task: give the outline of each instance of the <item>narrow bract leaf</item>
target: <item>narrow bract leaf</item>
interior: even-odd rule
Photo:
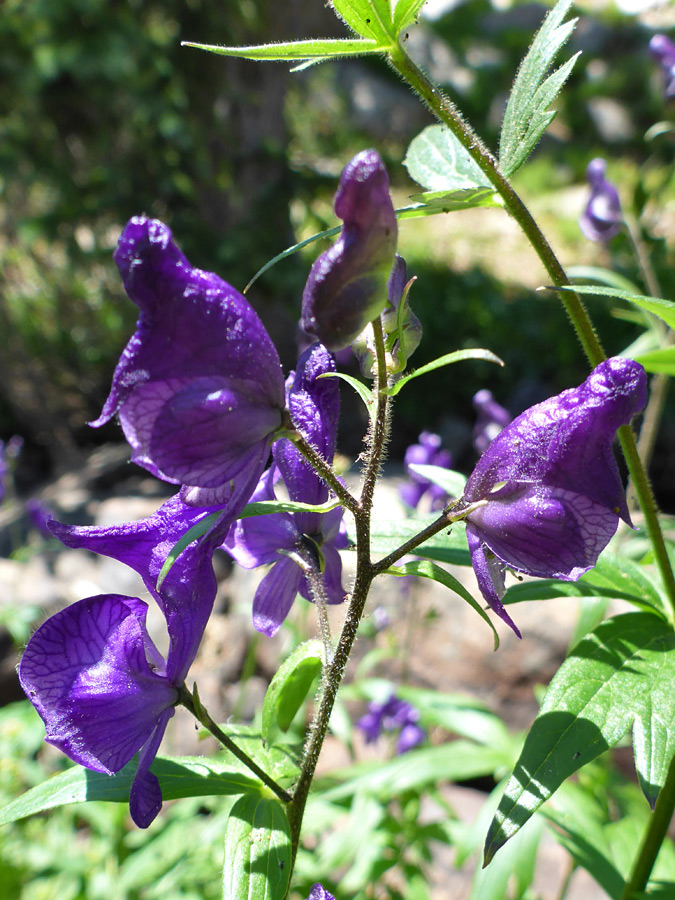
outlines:
[[[329,372],[320,376],[320,378],[333,377],[339,378],[351,386],[356,392],[364,403],[368,412],[370,419],[374,416],[376,407],[375,400],[371,391],[365,384],[355,377],[339,372]]]
[[[242,58],[259,61],[288,61],[332,59],[386,52],[390,43],[363,39],[311,39],[302,41],[282,42],[274,44],[239,47],[233,47],[187,42],[183,42],[182,46],[203,50],[224,56]]]
[[[675,328],[675,302],[666,299],[643,295],[612,287],[605,287],[597,285],[575,285],[568,286],[549,287],[545,289],[555,291],[569,291],[581,294],[599,296],[625,300],[641,308],[663,320],[670,328]]]
[[[499,647],[499,638],[496,630],[491,620],[487,614],[461,583],[443,568],[428,560],[414,560],[399,566],[393,566],[386,570],[385,574],[395,575],[400,577],[412,575],[427,578],[441,584],[457,594],[470,605],[489,626],[493,632],[494,640],[494,650]]]
[[[232,807],[225,829],[225,854],[223,872],[223,900],[280,900],[284,897],[290,876],[291,848],[290,831],[287,817],[284,809],[277,799],[248,794],[240,798]]]
[[[311,512],[324,513],[329,512],[340,505],[340,500],[334,499],[322,504],[315,505],[292,501],[282,500],[259,501],[250,503],[245,506],[239,518],[255,517],[282,512]]]
[[[395,7],[394,14],[394,25],[397,36],[404,29],[414,22],[418,14],[426,1],[427,0],[398,0]]]
[[[489,180],[459,141],[446,127],[439,125],[430,125],[414,138],[408,148],[404,162],[412,179],[429,191],[438,192],[446,192],[470,189],[481,187],[494,190]]]
[[[476,359],[493,362],[503,367],[504,362],[491,351],[483,349],[468,349],[455,351],[444,355],[423,366],[402,378],[383,392],[390,396],[394,396],[398,394],[403,387],[412,380],[420,376],[428,373],[444,366],[468,359]]]
[[[408,467],[411,471],[425,479],[441,487],[451,498],[457,498],[462,496],[467,480],[466,476],[459,472],[438,466],[418,464],[410,464]]]
[[[272,740],[277,729],[287,731],[316,678],[321,672],[324,662],[323,644],[316,639],[302,644],[288,657],[276,672],[265,695],[262,712],[262,737],[267,744]]]
[[[168,555],[161,569],[157,579],[156,588],[159,591],[165,579],[176,560],[182,551],[191,543],[205,534],[217,520],[222,513],[218,511],[207,516],[189,529],[174,546]]]
[[[675,347],[669,347],[634,355],[635,360],[641,363],[647,372],[675,376]]]
[[[578,282],[584,284],[589,281],[593,283],[610,288],[617,288],[628,292],[637,296],[642,296],[639,288],[631,280],[620,274],[612,270],[600,266],[582,265],[570,266],[566,268],[567,276],[574,282]]]
[[[675,710],[671,701],[675,690],[675,634],[670,625],[655,615],[639,612],[625,614],[603,622],[577,645],[553,678],[489,830],[485,846],[485,863],[489,862],[500,847],[509,840],[566,779],[622,739],[633,725],[636,767],[642,789],[650,803],[654,802],[664,781],[675,750]]]
[[[573,0],[560,0],[546,17],[521,65],[513,86],[504,116],[500,138],[500,167],[507,177],[514,173],[525,161],[556,114],[548,108],[564,85],[579,54],[575,55],[547,78],[545,76],[558,52],[569,37],[575,26],[576,19],[563,24]]]
[[[459,211],[472,208],[491,208],[498,207],[503,208],[503,200],[492,188],[484,187],[445,191],[433,191],[412,195],[411,199],[421,202],[430,210],[445,212]]]

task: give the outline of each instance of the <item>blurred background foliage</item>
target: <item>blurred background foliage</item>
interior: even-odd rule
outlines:
[[[120,230],[131,215],[143,212],[166,220],[192,263],[218,272],[240,289],[269,258],[299,239],[336,223],[330,206],[341,167],[358,150],[374,145],[386,160],[399,207],[416,191],[401,163],[409,142],[431,119],[380,60],[316,66],[292,75],[285,66],[226,59],[180,47],[180,40],[238,44],[343,33],[340,24],[321,2],[257,0],[223,3],[210,0],[5,0],[0,13],[0,310],[0,440],[18,432],[27,440],[17,475],[19,488],[72,464],[96,443],[121,438],[114,424],[96,433],[83,424],[99,412],[119,353],[133,329],[136,309],[124,296],[111,256]],[[401,224],[401,250],[417,279],[411,301],[426,330],[413,362],[417,366],[455,347],[488,346],[506,361],[504,370],[477,363],[445,370],[425,389],[400,395],[392,455],[396,458],[424,427],[440,431],[460,462],[470,463],[471,395],[486,385],[514,412],[585,377],[586,364],[556,300],[533,290],[546,280],[542,268],[501,210],[455,213]],[[584,51],[562,96],[558,118],[516,182],[566,264],[606,265],[640,283],[628,241],[621,235],[607,248],[584,241],[575,223],[585,203],[584,170],[591,157],[605,156],[626,210],[639,221],[665,296],[675,294],[675,187],[672,132],[645,142],[646,130],[667,116],[657,70],[646,51],[650,35],[669,26],[664,18],[627,15],[614,0],[588,0],[577,5],[581,20],[566,52]],[[429,5],[433,15],[409,33],[411,52],[448,91],[489,144],[495,148],[504,103],[517,66],[546,10],[542,4],[462,0]],[[248,293],[290,368],[296,359],[295,330],[302,288],[310,263],[324,246],[315,244],[267,272]],[[589,301],[609,352],[618,352],[637,336],[637,327],[602,300]],[[670,447],[675,436],[667,424],[654,463],[663,502],[675,503]],[[364,421],[357,403],[349,396],[342,439],[346,453],[358,452]]]

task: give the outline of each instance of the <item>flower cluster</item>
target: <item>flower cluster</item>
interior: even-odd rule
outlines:
[[[671,99],[675,98],[675,43],[665,35],[661,34],[657,34],[652,37],[649,43],[649,49],[652,56],[660,65],[662,75],[664,95],[667,99]]]
[[[109,396],[95,427],[117,415],[136,462],[161,479],[178,486],[177,494],[145,520],[109,527],[73,527],[50,521],[50,530],[67,545],[118,559],[138,572],[164,616],[169,639],[168,655],[164,659],[146,632],[147,605],[138,598],[109,594],[85,598],[45,621],[29,642],[18,670],[22,686],[46,724],[46,739],[75,761],[95,771],[114,774],[140,753],[130,795],[131,818],[142,828],[150,824],[162,806],[161,788],[150,768],[200,644],[217,592],[211,557],[220,546],[245,566],[272,565],[256,593],[253,610],[255,628],[269,635],[279,628],[297,594],[335,604],[344,600],[339,549],[346,546],[341,510],[277,514],[237,521],[250,499],[274,499],[274,482],[282,478],[290,500],[317,506],[329,499],[329,491],[285,435],[296,433],[330,466],[335,451],[339,403],[337,379],[323,377],[336,369],[327,347],[315,343],[301,356],[295,373],[285,382],[276,348],[248,300],[219,276],[193,267],[175,243],[166,224],[140,216],[129,220],[114,255],[128,296],[140,308],[136,330],[118,362]],[[303,322],[332,347],[346,346],[384,307],[395,254],[396,222],[384,167],[376,152],[367,150],[345,168],[336,200],[336,211],[344,220],[343,236],[313,267],[303,301]],[[273,467],[265,471],[273,447]],[[176,556],[178,542],[188,545]]]
[[[407,448],[404,458],[404,466],[410,480],[399,487],[399,496],[404,503],[412,509],[417,509],[425,498],[429,500],[431,509],[441,509],[448,503],[448,495],[444,490],[413,470],[410,466],[417,465],[432,465],[448,469],[452,468],[452,458],[450,453],[441,447],[441,439],[439,435],[425,431],[420,434],[418,439],[419,443],[411,445]]]
[[[506,568],[541,577],[576,580],[593,566],[615,532],[620,518],[631,525],[624,490],[611,446],[619,426],[626,424],[645,406],[647,393],[646,375],[642,366],[627,358],[612,358],[598,365],[583,383],[528,409],[506,426],[487,448],[467,482],[463,500],[478,507],[466,516],[468,544],[479,587],[489,606],[521,636],[502,604]]]
[[[357,726],[364,734],[366,743],[374,743],[383,732],[390,732],[399,731],[396,743],[396,753],[400,755],[419,745],[426,738],[426,731],[418,724],[419,713],[411,704],[398,698],[392,693],[385,703],[373,702],[369,704],[367,713],[357,721]]]

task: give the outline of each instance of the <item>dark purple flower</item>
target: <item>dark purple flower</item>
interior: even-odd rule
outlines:
[[[335,897],[319,883],[315,883],[311,889],[307,900],[335,900]]]
[[[303,294],[301,325],[306,332],[313,335],[333,352],[349,345],[384,308],[387,301],[387,282],[393,266],[397,239],[397,223],[389,191],[388,177],[379,154],[373,150],[366,150],[355,156],[343,171],[335,199],[335,213],[344,223],[340,236],[334,245],[317,259],[311,269]]]
[[[444,490],[410,469],[410,465],[432,465],[448,469],[452,468],[452,458],[450,452],[441,448],[441,439],[438,435],[425,431],[418,436],[419,443],[411,445],[407,448],[404,458],[404,465],[410,480],[399,487],[399,496],[404,503],[413,509],[417,509],[424,497],[428,496],[432,509],[440,509],[447,504],[448,496]]]
[[[478,414],[473,433],[474,446],[479,454],[483,453],[491,442],[510,421],[512,417],[508,411],[497,403],[489,390],[484,389],[477,392],[473,398],[473,404]]]
[[[662,72],[664,90],[665,98],[670,99],[675,98],[675,44],[666,35],[658,34],[652,37],[649,43],[649,49],[652,56],[659,64]]]
[[[147,827],[160,810],[162,802],[159,782],[149,770],[178,697],[177,688],[181,686],[193,661],[212,608],[217,586],[211,562],[213,551],[238,512],[191,508],[175,496],[147,519],[135,523],[106,527],[71,527],[52,521],[49,528],[69,547],[82,548],[120,560],[140,573],[165,616],[170,648],[165,662],[150,640],[145,627],[146,604],[137,599],[115,595],[93,596],[67,607],[42,625],[29,642],[18,670],[22,686],[46,724],[47,741],[55,745],[75,761],[98,772],[117,773],[139,750],[140,757],[130,796],[131,816],[139,827]],[[158,590],[156,584],[164,563],[180,537],[215,512],[218,519],[200,540],[194,540],[177,558]]]
[[[341,562],[338,550],[348,545],[342,522],[343,510],[339,507],[325,514],[309,512],[282,513],[242,519],[232,527],[223,546],[238,563],[247,569],[272,564],[270,569],[259,584],[253,603],[253,621],[256,629],[270,637],[277,632],[298,593],[309,600],[313,599],[303,566],[308,559],[322,571],[327,603],[342,603],[345,595],[341,582]],[[292,421],[329,464],[335,451],[339,403],[338,379],[319,377],[325,373],[336,371],[332,355],[321,344],[315,344],[301,355],[294,378],[289,380],[288,402]],[[282,477],[292,501],[318,505],[328,500],[328,489],[288,439],[281,439],[274,445],[274,466],[262,477],[252,501],[275,499],[274,482],[278,476]]]
[[[396,753],[400,755],[421,743],[426,738],[426,732],[418,725],[419,713],[411,704],[396,697],[392,693],[385,703],[371,702],[368,706],[368,712],[355,724],[363,733],[367,744],[375,742],[383,732],[399,731],[396,746]]]
[[[115,257],[127,293],[140,309],[137,329],[123,353],[115,371],[112,388],[100,417],[92,425],[101,426],[117,412],[125,435],[134,451],[133,460],[163,480],[189,486],[184,495],[193,505],[210,505],[223,502],[220,492],[228,490],[232,478],[257,480],[265,465],[274,434],[283,421],[284,385],[278,355],[263,325],[245,298],[218,276],[192,267],[175,243],[168,227],[158,221],[140,217],[131,219],[120,238]]]
[[[467,481],[464,498],[468,503],[487,502],[467,516],[467,538],[479,587],[489,606],[520,635],[501,602],[506,567],[538,577],[576,580],[593,566],[617,528],[619,517],[631,525],[624,490],[611,446],[618,427],[629,422],[644,406],[647,394],[646,374],[642,366],[630,359],[616,357],[597,365],[583,384],[531,407],[511,422],[492,442]]]
[[[619,232],[623,223],[623,217],[617,189],[605,178],[606,162],[601,158],[595,158],[588,164],[586,174],[591,191],[589,200],[583,213],[579,220],[579,224],[584,236],[593,241],[607,241]]]

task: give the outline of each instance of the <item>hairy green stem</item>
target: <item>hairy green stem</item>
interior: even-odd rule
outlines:
[[[665,783],[660,792],[647,830],[633,865],[633,869],[619,900],[633,900],[641,892],[645,891],[658,854],[666,835],[675,810],[675,757],[671,761]]]
[[[331,467],[311,444],[309,444],[301,434],[297,433],[293,437],[289,435],[289,439],[336,495],[344,507],[354,514],[359,510],[359,503],[338,479]]]
[[[221,730],[198,700],[195,703],[195,699],[184,684],[179,687],[179,702],[229,751],[257,776],[277,797],[285,803],[289,803],[292,799],[289,793],[279,785],[242,750],[234,743],[230,737]]]
[[[554,285],[558,287],[569,286],[570,282],[556,255],[532,216],[508,180],[499,169],[497,161],[464,120],[454,105],[427,77],[416,65],[399,44],[389,51],[388,62],[420,97],[441,123],[448,127],[484,173],[502,198],[506,209],[516,221],[539,257]],[[675,621],[675,580],[666,549],[658,518],[658,511],[648,478],[637,451],[635,438],[629,426],[624,426],[618,431],[627,466],[644,516],[647,531],[670,605],[672,617]],[[559,292],[560,298],[591,365],[595,366],[607,358],[585,307],[578,295],[570,291]]]

